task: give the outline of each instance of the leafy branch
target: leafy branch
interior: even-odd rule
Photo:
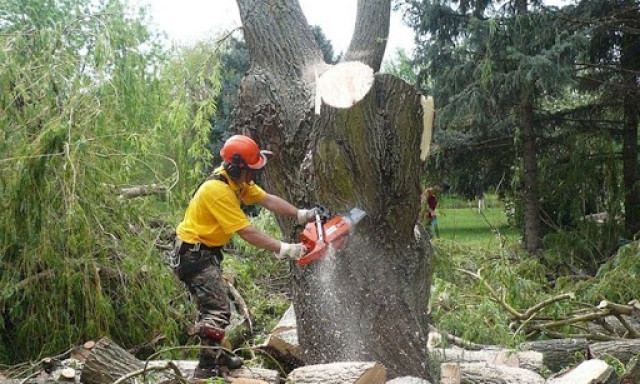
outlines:
[[[640,334],[640,325],[638,321],[640,312],[640,304],[637,299],[627,304],[618,304],[603,300],[599,305],[576,310],[562,316],[553,316],[543,314],[549,307],[559,302],[575,300],[574,293],[563,293],[544,300],[524,310],[520,310],[512,306],[507,300],[507,287],[501,287],[497,291],[481,274],[481,269],[476,272],[469,271],[464,269],[457,270],[475,279],[482,284],[489,294],[490,300],[497,303],[509,313],[511,322],[510,328],[515,330],[515,334],[524,333],[529,339],[541,333],[556,338],[574,338],[579,337],[594,340],[615,340],[623,338],[638,338]],[[622,330],[610,324],[610,318],[614,318],[622,325]],[[581,333],[574,333],[577,329]]]

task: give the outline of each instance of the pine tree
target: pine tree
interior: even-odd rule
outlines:
[[[599,115],[621,120],[623,170],[625,221],[625,233],[628,238],[635,238],[640,232],[640,177],[638,167],[638,126],[640,119],[640,45],[640,4],[632,0],[600,0],[579,2],[573,13],[574,20],[589,33],[590,43],[581,75],[583,92],[589,92],[598,99],[598,109],[604,112]]]
[[[494,159],[484,163],[504,165],[499,173],[508,173],[508,166],[515,165],[516,173],[512,175],[517,198],[521,203],[523,214],[525,246],[530,253],[537,254],[541,248],[540,199],[538,169],[543,123],[541,117],[541,106],[543,99],[563,92],[570,83],[578,36],[567,31],[556,16],[557,9],[543,7],[540,1],[448,1],[414,0],[405,2],[409,23],[415,29],[418,42],[417,61],[425,65],[420,79],[433,82],[435,99],[440,101],[436,126],[442,131],[436,136],[440,148],[450,155],[462,155],[475,164],[482,164],[477,157],[468,157],[474,148],[484,152],[483,157]],[[501,143],[506,150],[488,152]],[[515,140],[513,152],[508,147]],[[508,162],[505,156],[515,154]],[[475,172],[484,172],[476,167]]]

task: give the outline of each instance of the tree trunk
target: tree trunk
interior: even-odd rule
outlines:
[[[390,11],[390,0],[359,0],[355,35],[346,56],[371,66],[340,64],[335,68],[325,64],[297,0],[237,0],[253,65],[244,80],[234,121],[235,130],[252,136],[263,148],[276,152],[270,159],[263,185],[269,192],[282,196],[300,207],[323,204],[335,215],[357,206],[368,213],[350,239],[350,245],[341,253],[302,267],[292,265],[293,289],[300,346],[307,364],[326,363],[346,360],[377,361],[384,364],[390,377],[409,375],[430,379],[426,342],[428,329],[427,309],[431,272],[429,262],[431,248],[425,234],[420,242],[413,237],[419,206],[421,160],[420,155],[423,115],[420,95],[409,85],[393,76],[377,74],[384,52],[386,41]],[[319,85],[342,65],[353,69],[344,79],[318,91]],[[279,219],[285,240],[296,241],[299,230],[291,220]],[[326,92],[355,94],[334,104]],[[375,44],[367,50],[365,44]]]
[[[344,61],[358,61],[363,63],[376,70],[380,68],[386,47],[390,24],[390,1],[358,1],[357,17],[351,42],[343,60]]]
[[[640,38],[627,31],[622,38],[621,55],[621,66],[624,82],[623,87],[624,91],[623,100],[624,125],[623,144],[623,172],[625,191],[624,201],[625,211],[625,235],[631,239],[640,232],[640,181],[638,177],[638,129],[640,109],[637,105],[640,101],[638,89],[638,81],[639,77],[637,74],[640,70]],[[627,6],[631,7],[631,2],[627,2]]]
[[[194,370],[198,362],[197,360],[148,360],[143,362],[110,340],[105,338],[99,340],[93,348],[85,361],[80,380],[84,384],[111,384],[119,380],[124,384],[145,382],[170,384],[175,383],[184,383],[186,378],[192,378]],[[239,382],[279,383],[282,381],[279,372],[270,370],[244,367],[239,369],[231,370],[228,375]]]
[[[540,204],[538,172],[538,166],[536,137],[533,118],[533,98],[532,91],[525,85],[523,85],[521,101],[521,107],[522,113],[521,117],[522,131],[522,152],[524,171],[524,191],[523,195],[524,225],[524,232],[525,248],[529,254],[538,255],[542,247],[540,217]]]
[[[524,186],[523,199],[524,221],[524,236],[525,248],[529,254],[536,255],[541,251],[542,247],[540,215],[540,202],[538,172],[537,143],[537,138],[534,123],[534,85],[522,75],[520,87],[520,112],[519,116],[522,133],[522,153],[524,172]],[[516,0],[517,13],[525,16],[528,12],[528,0]],[[521,46],[525,47],[527,42],[522,42]]]

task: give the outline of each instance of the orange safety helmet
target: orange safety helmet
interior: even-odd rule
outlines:
[[[247,136],[241,135],[234,135],[227,140],[221,149],[220,154],[225,163],[237,166],[241,168],[247,167],[251,169],[261,169],[267,164],[267,154],[273,154],[269,151],[260,150],[256,142]]]

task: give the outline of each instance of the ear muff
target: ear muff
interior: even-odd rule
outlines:
[[[227,173],[232,179],[237,180],[240,176],[242,171],[245,167],[245,163],[240,154],[234,153],[230,163],[225,163],[225,169]]]

